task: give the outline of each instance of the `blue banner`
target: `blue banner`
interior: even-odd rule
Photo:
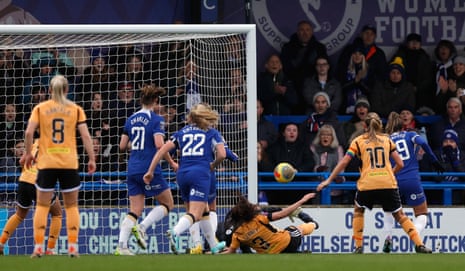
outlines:
[[[127,208],[97,208],[93,209],[80,209],[80,215],[79,252],[82,254],[113,254],[118,244],[120,225],[127,213]],[[161,221],[155,224],[147,230],[147,234],[148,238],[147,242],[148,246],[146,250],[141,250],[138,246],[135,238],[131,236],[128,245],[131,251],[142,254],[169,253],[169,244],[165,234],[168,229],[176,224],[180,216],[184,215],[184,209],[174,209],[170,214]],[[16,230],[6,245],[5,250],[5,254],[18,255],[31,254],[33,250],[33,223],[32,219],[33,211],[30,211],[27,218],[24,221]],[[67,239],[65,221],[63,219],[63,226],[56,247],[58,254],[67,254]],[[0,229],[3,229],[5,223],[8,217],[15,212],[14,207],[9,209],[0,209]],[[181,252],[189,247],[189,239],[188,232],[180,237]]]

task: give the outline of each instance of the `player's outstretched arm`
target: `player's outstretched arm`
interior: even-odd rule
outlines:
[[[304,203],[313,198],[316,196],[316,193],[307,193],[298,201],[287,207],[282,209],[281,211],[273,212],[271,218],[272,221],[278,220],[289,216],[291,213],[304,204]]]
[[[352,158],[351,156],[346,154],[343,158],[343,159],[339,161],[339,162],[336,166],[332,171],[330,175],[327,179],[323,181],[318,185],[316,190],[319,192],[331,183],[347,166],[351,160]]]

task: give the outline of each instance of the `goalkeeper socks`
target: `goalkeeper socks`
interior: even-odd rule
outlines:
[[[44,244],[44,238],[47,222],[47,217],[49,210],[50,206],[49,205],[45,205],[41,203],[37,203],[36,208],[34,215],[33,221],[34,233],[34,238],[35,244],[40,245]]]
[[[19,225],[23,222],[23,219],[20,217],[15,213],[9,218],[3,229],[2,236],[1,234],[0,240],[0,244],[5,244],[10,237],[14,232]]]
[[[62,216],[60,215],[58,216],[52,216],[51,219],[50,227],[49,232],[49,237],[47,243],[47,248],[52,249],[54,249],[56,244],[56,242],[60,234],[60,232],[62,225]]]
[[[66,216],[66,223],[68,239],[68,243],[77,243],[78,239],[79,229],[80,224],[79,217],[79,211],[77,205],[72,205],[70,206],[65,206]]]
[[[310,223],[305,223],[298,226],[299,229],[300,227],[302,234],[303,235],[308,235],[312,233],[315,229],[316,228],[316,224],[313,222],[308,222]]]

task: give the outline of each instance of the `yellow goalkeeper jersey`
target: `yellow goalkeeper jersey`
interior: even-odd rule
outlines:
[[[291,238],[290,233],[285,230],[279,229],[270,224],[269,219],[264,215],[259,214],[250,221],[242,224],[234,231],[230,247],[235,250],[239,248],[241,244],[251,247],[258,253],[265,254],[277,254],[284,250],[289,245]]]
[[[32,184],[36,184],[37,171],[37,167],[36,163],[33,163],[31,167],[27,169],[24,167],[22,167],[21,176],[20,174],[19,181],[20,181]],[[31,152],[33,157],[36,157],[37,155],[38,150],[39,146],[38,144],[38,140],[36,139],[33,144]]]

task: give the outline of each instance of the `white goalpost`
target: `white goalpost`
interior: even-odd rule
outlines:
[[[70,83],[69,98],[84,108],[88,119],[88,125],[96,147],[98,172],[91,176],[85,174],[86,156],[81,143],[78,139],[82,186],[79,197],[80,221],[79,250],[81,254],[113,254],[118,244],[119,224],[128,212],[128,204],[126,182],[126,166],[129,153],[121,153],[118,149],[119,138],[126,118],[139,108],[139,89],[145,85],[151,84],[164,89],[165,93],[153,110],[165,118],[166,139],[183,125],[185,116],[191,106],[200,102],[206,102],[219,112],[221,119],[218,127],[232,151],[240,155],[237,162],[225,161],[217,171],[217,219],[221,221],[240,195],[246,196],[253,202],[257,202],[257,179],[256,46],[255,25],[0,25],[0,106],[2,115],[0,127],[0,227],[2,231],[7,220],[14,212],[20,168],[17,163],[21,154],[24,129],[33,106],[48,98],[48,82],[56,74],[66,75]],[[129,243],[129,249],[136,254],[170,253],[168,241],[164,234],[185,212],[175,180],[175,174],[166,163],[162,163],[163,172],[170,183],[175,201],[175,210],[147,231],[149,248],[141,250],[132,236]],[[18,255],[32,253],[33,246],[32,217],[34,209],[32,207],[27,217],[11,236],[5,245],[5,254]],[[66,230],[63,225],[56,248],[57,254],[67,254]],[[190,247],[189,235],[185,234],[181,238],[181,251]],[[148,213],[157,203],[147,199],[144,215]]]

